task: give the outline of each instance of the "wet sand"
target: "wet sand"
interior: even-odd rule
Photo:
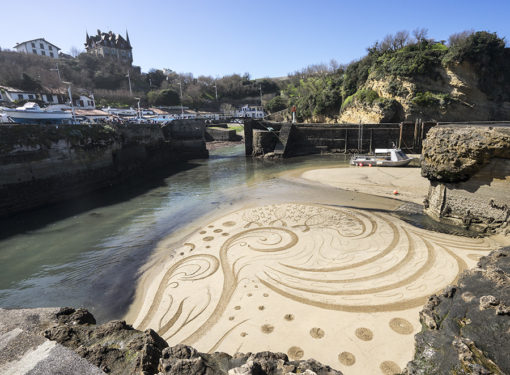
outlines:
[[[421,168],[415,168],[368,167],[348,167],[346,168],[338,168],[316,169],[306,171],[302,174],[302,178],[330,186],[347,190],[361,192],[374,195],[388,197],[395,197],[401,200],[410,201],[421,205],[428,192],[429,183],[427,179],[421,176]],[[394,194],[395,189],[399,194]]]
[[[228,353],[269,350],[287,353],[291,359],[313,358],[349,374],[389,374],[399,372],[414,355],[414,336],[420,329],[418,313],[430,295],[455,282],[463,270],[474,266],[479,257],[499,246],[490,239],[474,239],[436,233],[414,227],[385,212],[368,208],[392,210],[402,204],[397,200],[324,187],[316,182],[301,186],[301,179],[291,176],[281,193],[274,192],[232,206],[227,214],[211,215],[161,242],[152,260],[145,268],[133,303],[126,319],[138,329],[153,328],[172,345],[185,342],[204,352],[224,351]],[[406,168],[399,172],[349,168],[305,171],[305,178],[338,186],[342,173],[351,176],[354,170],[360,182],[356,189],[362,192],[361,183],[372,184],[373,172],[387,176],[387,183],[378,191],[384,195],[386,188],[398,184],[398,190],[405,186],[401,197],[417,203],[423,194],[412,188],[414,169]],[[294,190],[285,200],[284,188]],[[365,191],[376,192],[374,188],[364,187]]]

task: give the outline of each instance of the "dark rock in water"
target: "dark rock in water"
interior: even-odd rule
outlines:
[[[510,330],[510,316],[506,313],[510,304],[510,248],[495,251],[480,260],[477,268],[465,272],[459,280],[458,288],[448,287],[440,296],[432,296],[420,314],[420,320],[424,326],[422,332],[416,335],[416,351],[414,360],[408,363],[404,373],[409,375],[440,374],[510,374],[510,341],[508,337]]]

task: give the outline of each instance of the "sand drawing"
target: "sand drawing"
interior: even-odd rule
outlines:
[[[294,360],[308,355],[340,369],[349,374],[362,373],[364,358],[377,359],[376,373],[391,373],[405,364],[402,359],[412,346],[412,337],[419,329],[417,312],[430,295],[455,282],[460,272],[495,246],[490,240],[465,238],[430,232],[414,227],[384,213],[326,206],[288,203],[245,209],[231,214],[197,231],[181,247],[175,248],[165,261],[165,269],[156,275],[151,275],[134,324],[137,329],[152,328],[172,344],[185,343],[205,352],[217,350],[272,350],[286,352]],[[384,345],[386,339],[402,346],[401,355],[393,358],[378,357],[376,346]],[[330,349],[327,355],[322,353],[325,347]]]

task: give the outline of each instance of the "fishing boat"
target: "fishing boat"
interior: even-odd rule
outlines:
[[[361,166],[394,167],[400,167],[407,166],[413,159],[397,148],[393,148],[389,149],[375,149],[374,154],[368,155],[355,155],[351,158],[350,163],[352,165]]]
[[[33,102],[27,102],[21,107],[14,109],[3,108],[3,113],[10,118],[13,122],[20,123],[57,124],[70,123],[72,119],[72,113],[61,110],[44,109],[40,108],[38,104]]]

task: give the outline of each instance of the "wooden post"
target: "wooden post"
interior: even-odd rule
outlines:
[[[413,145],[413,152],[415,151],[417,146],[418,126],[420,120],[416,118],[414,130]]]
[[[420,145],[420,153],[422,148],[423,143],[424,133],[424,124],[422,121],[421,128]]]
[[[372,151],[372,147],[373,135],[373,129],[370,129],[370,146],[369,153],[373,152]]]
[[[400,132],[398,146],[399,150],[401,147],[402,140],[403,128],[403,122],[401,122],[400,125]]]
[[[348,153],[347,152],[347,139],[348,141],[347,137],[348,131],[349,130],[345,129],[344,150],[344,154]]]

